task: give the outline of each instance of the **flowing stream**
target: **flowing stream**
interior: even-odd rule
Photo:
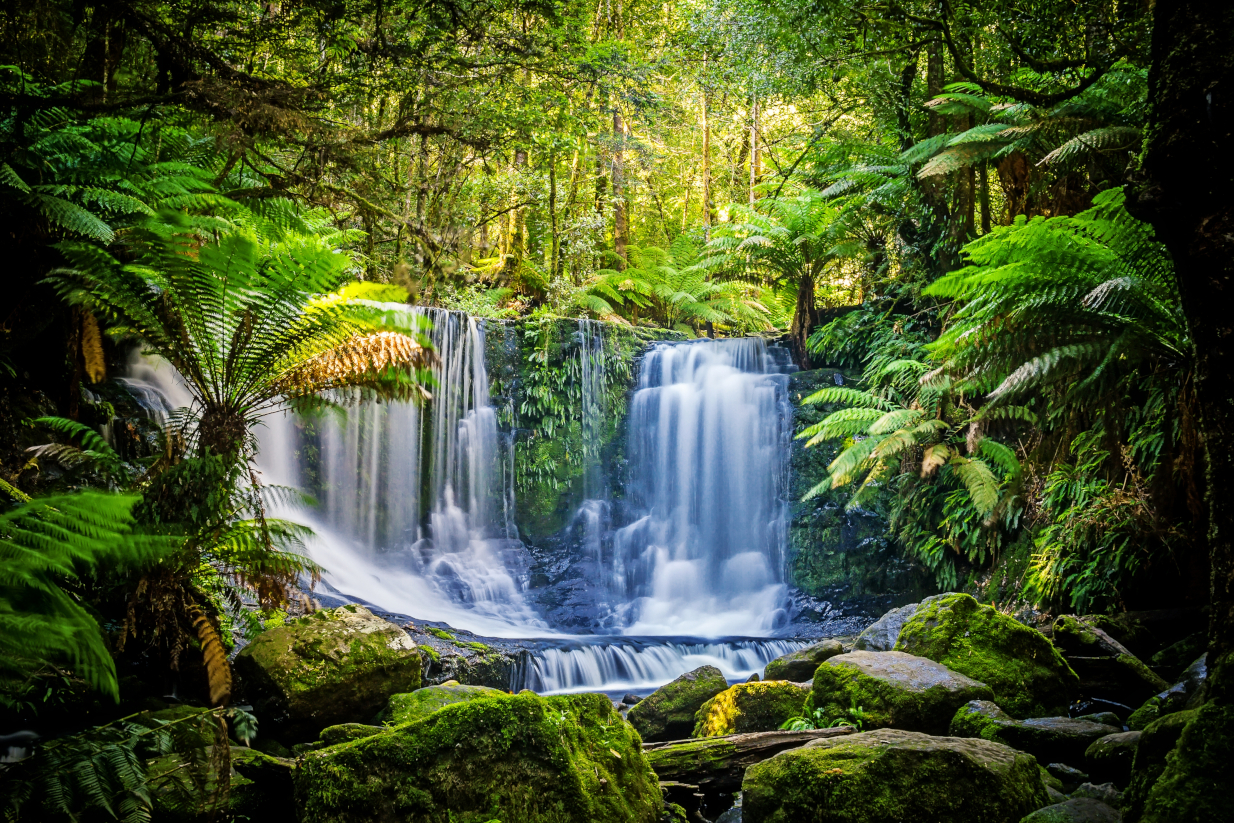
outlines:
[[[422,620],[441,621],[485,636],[541,638],[517,680],[536,691],[647,690],[699,665],[716,665],[731,679],[743,679],[801,643],[768,637],[786,621],[786,454],[791,423],[787,393],[788,353],[757,338],[654,344],[644,355],[628,411],[628,479],[618,506],[600,460],[601,429],[605,419],[605,342],[602,323],[578,321],[585,499],[574,520],[582,525],[581,549],[598,570],[614,636],[563,636],[551,630],[528,598],[529,556],[514,521],[513,434],[502,432],[490,398],[483,323],[458,311],[402,307],[428,316],[438,357],[431,400],[423,404],[359,402],[339,393],[339,408],[308,418],[272,415],[259,430],[259,463],[265,482],[300,488],[318,500],[316,507],[276,512],[313,527],[306,551],[324,570],[324,591]],[[151,416],[163,422],[187,397],[169,367],[135,362],[125,384]]]

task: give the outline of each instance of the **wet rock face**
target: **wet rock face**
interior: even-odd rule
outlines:
[[[817,668],[813,682],[813,706],[824,710],[829,718],[846,718],[854,707],[860,707],[865,715],[863,722],[865,728],[889,727],[945,735],[952,718],[960,707],[972,700],[989,700],[993,695],[988,686],[931,660],[899,652],[871,652],[857,651],[831,658]]]
[[[646,742],[688,739],[696,723],[695,715],[706,702],[728,688],[728,683],[719,669],[712,666],[703,666],[678,677],[632,707],[626,717]]]
[[[947,594],[925,601],[901,630],[896,646],[897,650],[928,658],[988,685],[993,690],[995,703],[1016,717],[1064,715],[1068,705],[1078,692],[1079,680],[1068,664],[1045,636],[965,594]]]
[[[790,681],[765,681],[738,684],[718,694],[705,703],[698,711],[692,737],[709,737],[756,732],[774,731],[791,718],[805,714],[805,704],[810,690]]]
[[[767,680],[783,680],[802,682],[811,680],[816,669],[825,660],[843,653],[844,649],[840,640],[828,639],[772,660],[766,665],[763,678]]]
[[[419,721],[396,726],[365,739],[309,753],[302,758],[295,775],[296,818],[303,823],[370,823],[377,820],[405,823],[439,823],[446,820],[476,822],[496,820],[541,823],[590,820],[596,823],[655,823],[663,811],[661,790],[632,729],[620,719],[605,696],[594,694],[547,697],[527,693],[484,698],[448,706]]]
[[[854,650],[871,651],[889,651],[894,649],[902,627],[912,616],[918,608],[919,604],[913,603],[889,611],[868,627],[859,635],[854,644]]]
[[[1002,743],[1034,755],[1040,763],[1061,763],[1083,765],[1086,751],[1093,743],[1107,736],[1121,732],[1121,726],[1112,726],[1080,718],[1056,717],[1018,720],[1005,713],[991,701],[972,701],[958,710],[950,725],[950,734],[959,737],[975,737]]]
[[[743,822],[748,823],[851,823],[900,823],[904,821],[946,821],[957,823],[1014,823],[1050,801],[1033,756],[990,741],[930,736],[913,732],[883,729],[832,739],[817,740],[749,767],[743,782]]]
[[[416,644],[403,629],[370,613],[365,607],[350,605],[314,614],[264,632],[239,653],[234,664],[246,698],[253,703],[259,720],[268,724],[289,741],[311,740],[325,727],[372,717],[392,694],[413,691],[421,686],[421,659]]]

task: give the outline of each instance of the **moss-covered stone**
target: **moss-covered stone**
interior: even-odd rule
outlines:
[[[1234,706],[1211,702],[1198,709],[1193,718],[1183,728],[1176,747],[1167,757],[1165,767],[1148,794],[1141,819],[1145,823],[1197,823],[1201,821],[1234,821],[1234,777],[1230,768],[1234,761]]]
[[[1052,763],[1083,764],[1086,750],[1098,740],[1120,732],[1121,728],[1079,718],[1059,717],[1018,720],[1005,713],[992,701],[972,701],[961,707],[952,719],[949,730],[953,737],[976,737],[1001,743],[1032,754],[1043,764]]]
[[[1185,727],[1195,716],[1198,710],[1184,710],[1163,717],[1151,723],[1143,730],[1135,752],[1131,777],[1124,799],[1127,820],[1131,823],[1140,819],[1143,813],[1145,803],[1152,788],[1165,769],[1168,755],[1173,751]]]
[[[858,707],[863,710],[865,729],[890,727],[944,735],[958,708],[971,700],[988,700],[993,696],[989,687],[933,661],[900,652],[863,652],[857,651],[831,658],[817,668],[813,682],[812,704],[833,719],[847,718],[851,709]]]
[[[421,658],[413,641],[400,627],[375,616],[363,607],[350,605],[308,616],[262,633],[237,656],[235,666],[242,680],[245,696],[253,703],[260,720],[273,726],[288,740],[311,740],[326,726],[367,720],[381,709],[390,695],[412,691],[421,686]]]
[[[485,697],[499,696],[506,693],[500,690],[479,686],[463,685],[453,682],[449,684],[427,687],[408,693],[391,695],[386,707],[378,717],[378,721],[390,725],[396,725],[421,719],[446,706],[461,702],[465,702]]]
[[[1022,823],[1120,823],[1122,816],[1118,810],[1103,802],[1090,798],[1074,798],[1038,810],[1023,818]]]
[[[364,738],[381,732],[382,728],[378,726],[356,723],[349,723],[328,727],[321,732],[318,739],[322,745],[327,746],[336,745],[358,739]]]
[[[907,731],[884,729],[828,740],[820,740],[780,754],[747,769],[743,785],[743,823],[902,823],[906,821],[961,823],[1014,823],[1030,812],[1048,804],[1049,798],[1034,758],[1003,745],[983,740],[936,737]]]
[[[1079,676],[1084,694],[1129,705],[1137,705],[1151,696],[1168,689],[1170,685],[1109,634],[1091,622],[1094,618],[1065,615],[1056,619],[1052,627],[1054,645],[1063,650],[1067,659]]]
[[[285,820],[293,806],[293,786],[292,779],[294,760],[272,757],[248,748],[232,747],[230,753],[233,774],[229,794],[228,811],[240,819],[246,817],[252,820]]]
[[[629,710],[625,719],[637,729],[644,740],[650,742],[684,739],[690,736],[696,723],[695,715],[703,704],[728,688],[728,684],[720,670],[712,666],[704,666],[680,676],[657,690]]]
[[[837,639],[828,639],[782,656],[770,661],[765,667],[763,680],[784,680],[802,682],[811,680],[818,665],[828,659],[844,652],[843,644]]]
[[[1107,735],[1093,742],[1085,753],[1086,768],[1095,783],[1109,782],[1122,789],[1127,787],[1129,781],[1136,749],[1142,735],[1142,731],[1126,731]]]
[[[988,685],[1000,707],[1017,717],[1062,715],[1078,688],[1078,677],[1045,636],[988,606],[983,606],[967,594],[950,594],[924,602],[901,630],[895,649],[933,660]]]
[[[396,820],[402,823],[485,823],[496,820],[512,823],[653,823],[662,814],[662,796],[656,778],[642,752],[638,735],[621,719],[605,696],[596,694],[542,697],[528,693],[484,698],[447,706],[423,719],[392,728],[365,739],[306,754],[295,774],[296,805],[300,823],[365,823]]]
[[[776,730],[789,719],[803,714],[809,690],[789,681],[763,681],[737,684],[711,698],[698,711],[692,737],[710,737],[742,733]]]

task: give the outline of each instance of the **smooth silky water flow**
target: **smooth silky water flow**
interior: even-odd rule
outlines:
[[[317,416],[308,425],[290,415],[272,415],[258,431],[260,466],[265,483],[297,487],[318,499],[316,508],[277,511],[314,529],[305,551],[323,568],[326,591],[386,611],[449,624],[489,637],[541,638],[513,685],[543,692],[648,691],[699,665],[716,665],[731,681],[742,680],[803,643],[767,637],[786,622],[785,546],[788,436],[787,355],[757,338],[655,344],[644,357],[628,417],[630,477],[621,523],[616,523],[599,455],[605,384],[603,324],[579,320],[585,498],[575,520],[583,525],[582,548],[601,568],[612,628],[609,636],[563,636],[545,624],[527,598],[528,555],[514,522],[513,437],[500,431],[488,391],[483,322],[456,311],[402,308],[428,317],[438,357],[431,400],[423,404],[363,402]],[[141,361],[130,370],[129,389],[160,423],[188,398],[172,369]]]

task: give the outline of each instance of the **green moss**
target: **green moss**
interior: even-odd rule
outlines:
[[[1128,717],[1126,726],[1132,730],[1142,730],[1169,712],[1169,704],[1157,694],[1147,700]]]
[[[483,823],[494,820],[516,823],[651,823],[659,819],[663,804],[658,782],[642,752],[638,735],[621,719],[605,696],[595,694],[542,697],[526,694],[479,699],[449,706],[421,720],[399,726],[372,737],[305,755],[297,771],[294,784],[301,823],[358,823],[376,820],[396,820],[408,823]]]
[[[813,682],[812,697],[813,707],[824,710],[828,718],[843,718],[854,707],[860,707],[865,714],[864,729],[891,727],[945,735],[949,724],[959,708],[969,701],[989,699],[993,694],[987,686],[951,672],[931,661],[896,652],[855,652],[832,658],[818,667]]]
[[[426,627],[425,630],[428,634],[443,640],[454,642],[455,638],[454,634],[444,629],[433,627]]]
[[[657,690],[634,706],[627,712],[627,720],[637,729],[644,740],[649,742],[684,739],[690,735],[694,728],[696,714],[703,704],[729,687],[720,669],[712,666],[704,666],[680,676]]]
[[[816,742],[782,753],[748,768],[743,784],[743,823],[901,823],[905,821],[946,821],[950,823],[1013,823],[1050,801],[1033,757],[984,740],[962,740],[894,730],[882,730]]]
[[[382,727],[356,723],[348,723],[328,727],[320,732],[319,739],[326,747],[368,737],[381,732]]]
[[[808,692],[796,684],[785,681],[766,681],[737,684],[718,694],[702,705],[696,716],[697,720],[692,736],[697,737],[710,737],[741,733],[777,730],[788,719],[803,714]]]
[[[1078,690],[1079,679],[1055,648],[1041,633],[963,594],[950,594],[924,603],[902,629],[895,649],[934,660],[987,685],[994,691],[994,701],[1014,716],[1031,717],[1065,714],[1065,709]]]
[[[485,654],[492,653],[493,651],[492,647],[480,642],[472,641],[459,641],[457,645]]]
[[[263,632],[237,656],[235,667],[262,723],[270,722],[292,740],[312,740],[322,728],[373,716],[392,694],[412,691],[421,685],[421,660],[416,646],[402,629],[360,608],[319,611],[314,617]]]
[[[410,693],[392,695],[378,720],[389,725],[397,725],[421,719],[449,705],[487,697],[499,696],[505,693],[498,690],[480,686],[461,685],[456,683],[451,685],[442,685],[423,688]]]
[[[1175,748],[1166,758],[1164,769],[1148,793],[1141,819],[1145,823],[1195,823],[1199,821],[1234,821],[1234,794],[1229,791],[1231,765],[1234,761],[1234,706],[1210,702],[1199,709],[1182,730]],[[1174,715],[1157,722],[1169,721]]]
[[[957,737],[978,738],[999,742],[999,732],[1009,723],[1015,720],[990,701],[972,701],[959,708],[949,726],[949,735]]]
[[[695,740],[684,741],[668,746],[649,750],[646,754],[649,763],[657,774],[676,775],[688,775],[692,781],[704,781],[713,776],[727,773],[731,767],[731,758],[737,747],[727,738],[703,738]]]
[[[1150,792],[1165,769],[1167,758],[1174,749],[1186,725],[1195,718],[1199,710],[1185,710],[1168,715],[1148,724],[1144,729],[1135,753],[1130,783],[1123,798],[1128,822],[1139,820]]]
[[[830,639],[790,653],[773,660],[766,665],[763,680],[786,680],[801,682],[810,680],[818,666],[826,660],[843,653],[843,645],[839,640]]]

